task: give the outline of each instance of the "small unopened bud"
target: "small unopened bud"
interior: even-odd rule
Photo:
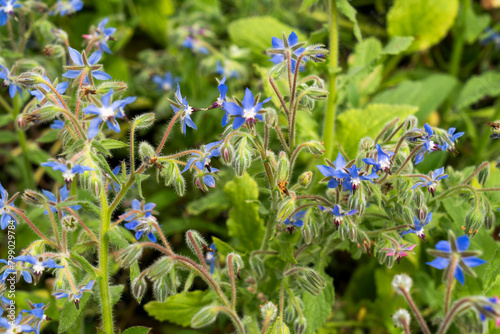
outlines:
[[[234,268],[235,273],[237,273],[242,269],[244,268],[244,263],[240,255],[235,253],[230,253],[227,257],[227,261],[229,265],[230,260],[231,261]]]
[[[197,313],[194,316],[191,320],[191,327],[196,328],[194,329],[205,327],[211,324],[216,320],[218,312],[218,307],[216,306],[208,306],[203,308]]]
[[[410,315],[408,311],[404,309],[400,309],[394,313],[396,314],[391,315],[394,322],[395,327],[400,327],[405,328],[409,327],[410,321],[411,319]]]
[[[157,155],[154,148],[147,142],[141,142],[139,146],[139,154],[142,160],[144,160],[147,162]]]
[[[294,323],[294,329],[296,334],[301,334],[305,332],[306,328],[306,318],[304,317],[300,317],[296,319]]]
[[[65,55],[65,50],[62,45],[54,44],[48,44],[50,45],[46,45],[42,52],[45,56],[46,56],[58,58],[64,57],[62,56]]]
[[[194,230],[191,230],[186,233],[186,243],[194,254],[197,255],[197,250],[200,251],[203,247],[204,246],[208,246],[207,242],[204,239],[198,232]]]
[[[297,184],[302,187],[307,188],[310,184],[312,179],[313,173],[310,171],[308,171],[303,173],[299,176]]]
[[[317,157],[324,154],[325,152],[325,150],[323,142],[315,141],[311,141],[303,144],[304,145],[306,145],[310,152],[316,157]]]
[[[114,94],[119,94],[124,92],[127,88],[127,84],[123,82],[105,82],[98,86],[96,90],[96,94],[103,95],[107,94],[112,88],[114,92]]]
[[[263,318],[267,321],[273,321],[276,317],[278,308],[276,307],[278,306],[269,301],[262,305],[261,308],[261,314]]]
[[[23,194],[22,199],[23,197],[23,200],[30,204],[38,206],[43,206],[46,202],[47,204],[47,198],[43,195],[35,191],[27,189]]]
[[[284,182],[284,183],[288,182],[290,167],[290,163],[287,157],[285,152],[281,151],[279,155],[278,166],[278,182]]]
[[[274,173],[278,168],[278,165],[275,154],[271,151],[269,150],[266,152],[266,156],[269,163]]]
[[[159,279],[155,281],[154,280],[152,288],[153,294],[156,300],[160,302],[165,302],[168,296],[168,289],[167,285],[164,280],[165,279]]]
[[[486,228],[489,229],[493,227],[496,219],[494,214],[492,210],[488,211],[484,217],[484,223]]]
[[[472,208],[466,215],[465,220],[465,228],[466,226],[465,233],[468,235],[475,234],[483,221],[484,221],[483,216],[483,215],[480,208],[476,206],[476,207]]]
[[[296,205],[296,196],[294,192],[290,191],[290,198],[282,203],[282,204],[278,211],[277,216],[277,220],[278,222],[282,222],[291,215],[294,210],[295,210]]]
[[[489,176],[490,172],[490,167],[488,164],[488,166],[482,169],[478,174],[478,180],[480,184],[484,187],[487,180]]]
[[[142,254],[143,248],[138,245],[140,244],[135,243],[133,244],[132,244],[126,248],[120,251],[117,257],[117,261],[120,263],[121,267],[127,268],[129,267],[142,256]]]
[[[251,256],[249,261],[251,269],[255,273],[258,278],[260,278],[264,277],[265,273],[265,267],[263,261],[257,256]]]
[[[235,169],[235,171],[238,176],[242,176],[245,172],[247,168],[251,165],[252,159],[252,151],[251,146],[247,138],[243,137],[240,141],[235,151],[235,156],[233,160],[233,164]]]
[[[223,162],[227,165],[229,165],[233,162],[234,156],[234,150],[233,146],[229,143],[224,145],[221,147],[221,154]]]
[[[271,334],[290,334],[290,331],[287,325],[279,319],[278,318],[269,332]]]
[[[310,268],[295,267],[287,272],[285,274],[296,278],[299,285],[306,291],[310,293],[315,296],[319,295],[326,286],[326,280],[322,277],[314,270]]]
[[[360,140],[359,149],[364,151],[367,152],[371,151],[373,149],[375,145],[374,140],[370,137],[365,137]]]
[[[136,129],[142,129],[151,127],[153,125],[155,118],[155,114],[153,113],[146,113],[136,117],[133,121],[133,125],[134,124]]]
[[[147,289],[147,284],[145,279],[143,275],[139,275],[131,284],[131,287],[132,293],[135,299],[140,303]]]
[[[401,294],[403,289],[407,292],[409,293],[413,283],[411,277],[406,274],[401,274],[399,275],[395,275],[392,282],[392,286],[394,289],[396,293]]]
[[[45,80],[42,75],[36,72],[24,72],[18,76],[16,81],[21,85],[27,88],[32,88],[32,87],[37,85],[43,83]]]
[[[68,231],[75,231],[78,224],[77,218],[72,215],[65,215],[62,220],[62,227]]]

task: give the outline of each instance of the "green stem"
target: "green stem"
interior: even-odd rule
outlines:
[[[333,153],[335,134],[336,102],[336,80],[338,64],[339,18],[335,0],[329,0],[330,7],[329,26],[330,39],[329,37],[330,52],[328,69],[329,73],[329,86],[328,90],[329,92],[324,126],[323,131],[323,138],[325,149],[325,157],[329,159],[333,159]]]
[[[108,266],[109,248],[109,237],[107,234],[110,228],[111,222],[111,212],[108,206],[108,201],[104,189],[101,189],[101,193],[100,197],[101,201],[101,220],[100,233],[99,256],[99,267],[101,279],[99,283],[100,289],[100,298],[102,318],[103,328],[107,334],[113,334],[114,332],[111,298],[109,287],[109,270]]]
[[[467,13],[469,9],[470,5],[470,0],[462,0],[462,6],[459,17],[456,24],[455,36],[452,53],[450,64],[450,74],[457,77],[460,69],[460,64],[462,56],[464,46],[465,38],[465,28]]]
[[[399,289],[405,298],[410,307],[414,313],[419,323],[424,334],[430,334],[430,331],[420,312],[418,308],[414,302],[411,296],[407,290],[403,288]]]
[[[245,332],[242,322],[241,324],[241,321],[235,312],[228,308],[223,306],[219,306],[215,308],[215,309],[223,312],[227,314],[231,319],[236,328],[238,333],[242,334],[246,333]]]

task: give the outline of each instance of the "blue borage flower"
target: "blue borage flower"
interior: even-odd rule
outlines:
[[[29,284],[33,282],[32,277],[33,273],[31,269],[27,268],[24,264],[25,263],[20,262],[16,264],[15,269],[11,268],[13,267],[15,262],[13,261],[8,261],[1,259],[0,258],[0,263],[4,263],[6,266],[4,267],[5,269],[0,277],[0,283],[4,283],[8,277],[9,275],[13,274],[16,276],[16,280],[20,279],[20,276],[24,278],[25,282]]]
[[[54,161],[47,162],[45,163],[41,163],[41,166],[47,167],[51,167],[53,170],[62,172],[62,175],[68,186],[73,180],[75,175],[78,174],[94,170],[94,168],[89,167],[81,165],[74,165],[73,166],[71,162],[67,162],[61,159],[60,162]]]
[[[450,141],[454,144],[454,143],[458,138],[462,137],[465,133],[466,132],[460,132],[454,133],[456,132],[456,128],[452,127],[448,129],[447,135]],[[443,151],[449,150],[452,152],[456,151],[455,150],[455,145],[450,146],[446,141],[441,145],[438,147]]]
[[[129,96],[120,101],[122,102],[120,106],[116,109],[116,117],[123,119],[126,119],[125,110],[124,112],[124,107],[131,103],[135,102],[137,98],[138,97],[133,96]]]
[[[334,216],[334,224],[335,224],[337,228],[341,225],[345,216],[349,216],[354,215],[358,211],[354,209],[350,211],[346,212],[343,211],[339,205],[335,205],[335,207],[334,208],[321,206],[322,205],[318,205],[318,208],[322,211],[324,211],[330,213]]]
[[[64,128],[65,122],[61,120],[54,120],[54,121],[50,126],[50,128],[55,129],[59,129],[59,130]]]
[[[175,114],[180,113],[181,130],[184,135],[186,134],[186,125],[196,130],[197,130],[195,123],[191,120],[191,114],[197,110],[189,105],[186,97],[182,97],[179,84],[177,84],[177,90],[175,96],[175,101],[168,99],[173,109]]]
[[[193,36],[188,35],[183,42],[182,45],[183,46],[193,51],[194,52],[198,52],[204,54],[208,54],[208,49],[204,46],[202,41],[196,37],[191,37]]]
[[[108,128],[116,132],[116,133],[120,133],[121,130],[116,118],[119,115],[115,111],[123,107],[134,100],[136,99],[134,98],[126,100],[118,100],[111,103],[111,98],[113,94],[113,88],[108,93],[101,98],[102,107],[98,107],[94,105],[90,105],[85,108],[84,112],[91,114],[98,115],[90,121],[88,136],[89,140],[94,137],[98,134],[99,130],[99,126],[103,121],[107,123]]]
[[[50,268],[62,269],[64,266],[57,265],[57,264],[53,259],[49,258],[45,259],[42,257],[36,257],[29,255],[20,255],[12,260],[17,263],[22,261],[26,266],[26,263],[31,264],[30,268],[33,273],[35,280],[35,284],[37,284],[40,277],[43,273],[45,269]]]
[[[346,165],[346,161],[344,157],[339,153],[338,154],[336,160],[333,166],[321,165],[316,166],[325,177],[324,181],[328,181],[327,187],[332,188],[337,188],[341,184],[342,180],[341,178],[338,178],[336,172],[343,171]]]
[[[214,251],[208,251],[205,256],[205,259],[207,263],[210,267],[210,274],[213,275],[215,269],[216,261],[215,257],[215,253],[217,250],[217,249],[214,243],[212,242],[209,248]]]
[[[196,152],[190,154],[195,157],[189,159],[185,167],[181,173],[183,173],[188,170],[194,165],[200,170],[206,169],[211,173],[211,158],[218,157],[220,154],[220,146],[223,141],[214,142],[204,145],[202,145],[200,149],[200,153]]]
[[[235,70],[231,70],[225,66],[222,65],[221,61],[218,60],[216,63],[216,67],[215,71],[216,73],[225,77],[232,78],[230,77],[236,78],[239,76],[238,72]]]
[[[342,185],[345,190],[349,190],[354,194],[359,188],[362,181],[368,181],[373,182],[372,180],[379,177],[373,170],[371,174],[365,175],[364,171],[360,173],[358,172],[363,168],[358,168],[354,164],[351,168],[346,168],[343,170],[336,170],[334,173],[337,178],[342,179]]]
[[[374,160],[373,158],[368,158],[362,159],[365,163],[373,166],[373,170],[377,173],[380,169],[381,170],[387,173],[390,173],[391,165],[392,165],[391,160],[391,158],[394,154],[394,152],[388,151],[387,153],[383,151],[379,144],[376,144],[377,154]]]
[[[291,70],[293,74],[296,67],[296,62],[299,56],[306,50],[302,46],[306,43],[299,43],[297,34],[292,31],[288,37],[288,39],[281,39],[276,37],[272,37],[272,48],[267,51],[274,56],[268,61],[270,61],[277,65],[283,62],[286,58],[287,51],[290,50],[292,59],[291,60]],[[302,70],[305,69],[301,63],[299,69]],[[302,60],[307,61],[306,57],[303,57]]]
[[[10,98],[14,98],[17,92],[22,98],[22,89],[20,86],[16,85],[11,72],[6,66],[2,65],[0,65],[0,79],[3,79],[3,85],[8,86],[9,94]]]
[[[43,194],[49,199],[49,202],[48,202],[51,212],[55,213],[59,212],[55,206],[58,204],[62,203],[67,200],[68,200],[69,194],[70,193],[66,186],[64,186],[59,189],[58,196],[49,191],[45,190],[42,189]],[[73,205],[68,207],[75,211],[79,210],[81,207],[81,205]],[[65,216],[65,211],[60,208],[61,210],[62,216],[61,218]],[[43,214],[48,214],[48,210],[44,210]]]
[[[416,153],[415,160],[415,165],[420,163],[423,160],[425,153],[440,150],[440,148],[432,139],[434,135],[434,132],[431,126],[426,123],[424,126],[425,132],[422,136],[417,137],[413,138],[409,138],[410,140],[415,141],[420,144],[423,144],[423,147]]]
[[[54,99],[58,99],[52,91],[46,84],[43,83],[38,85],[36,90],[28,90],[29,93],[37,99],[37,101],[41,102],[41,104],[44,104],[43,100],[47,97],[53,95]],[[56,83],[55,88],[58,93],[62,95],[65,93],[67,88],[69,84],[69,82]],[[47,76],[43,75],[44,79],[50,82],[50,80]]]
[[[225,111],[225,106],[224,106],[228,89],[227,85],[225,84],[226,80],[225,76],[219,83],[218,87],[216,88],[218,89],[220,94],[217,100],[213,105],[214,108],[220,107],[221,109]],[[229,119],[230,115],[226,111],[222,119],[222,123],[221,123],[223,127],[227,125],[229,123]]]
[[[475,256],[482,253],[478,251],[467,251],[470,245],[470,239],[466,234],[455,239],[455,237],[450,230],[449,237],[449,241],[441,240],[435,246],[436,250],[427,250],[430,254],[437,257],[433,261],[425,263],[437,269],[445,269],[450,270],[450,264],[454,258],[457,262],[455,268],[454,276],[463,286],[465,281],[464,271],[475,278],[476,274],[470,268],[478,266],[488,262]]]
[[[79,309],[79,304],[80,300],[82,297],[84,292],[89,291],[91,291],[95,282],[95,280],[91,280],[85,285],[79,285],[76,289],[76,291],[66,290],[57,290],[52,293],[53,297],[54,295],[56,299],[68,298],[71,301],[75,303],[76,308]]]
[[[54,15],[58,14],[62,16],[69,15],[71,15],[78,11],[79,11],[83,8],[83,4],[82,0],[72,0],[66,1],[62,0],[58,0],[54,11],[50,12],[50,15]]]
[[[249,127],[253,127],[257,120],[263,121],[263,116],[261,115],[263,103],[264,104],[272,99],[270,97],[266,99],[261,102],[257,102],[254,96],[250,90],[247,87],[245,93],[241,106],[234,102],[224,102],[224,106],[226,113],[234,117],[233,125],[233,129],[237,129],[246,123]]]
[[[152,216],[152,212],[156,205],[155,203],[147,203],[146,205],[144,201],[140,202],[135,199],[132,202],[132,209],[127,211],[127,212],[119,217],[128,222],[129,223],[124,224],[125,228],[135,231],[136,240],[139,240],[143,234],[147,234],[149,241],[156,242],[156,236],[153,234],[156,230],[157,221],[156,217]]]
[[[49,307],[49,304],[45,305],[42,303],[32,303],[31,301],[27,300],[27,302],[31,309],[29,310],[24,309],[20,311],[25,315],[29,315],[35,318],[31,321],[34,322],[35,334],[40,334],[41,326],[42,322],[52,320],[45,314],[45,310]]]
[[[74,83],[78,82],[78,78],[82,75],[87,75],[83,82],[88,83],[92,81],[92,77],[99,80],[107,80],[112,79],[110,75],[104,72],[99,70],[103,66],[96,63],[101,59],[102,55],[102,51],[97,51],[91,54],[91,56],[87,59],[85,51],[81,53],[74,49],[68,46],[69,53],[71,58],[75,65],[67,66],[63,67],[67,70],[62,76],[67,78],[76,79]]]
[[[0,0],[0,26],[4,26],[7,22],[9,17],[14,15],[14,10],[15,8],[19,8],[23,7],[19,4],[15,2],[17,2],[17,0]]]
[[[176,83],[180,82],[180,77],[173,77],[171,73],[170,72],[166,72],[163,77],[158,75],[154,75],[152,79],[154,83],[156,83],[157,84],[159,89],[163,91],[167,92],[171,91],[174,85],[174,83]]]
[[[425,242],[426,240],[426,236],[424,230],[424,226],[428,225],[431,222],[432,218],[432,212],[429,212],[425,218],[426,219],[423,219],[423,215],[421,215],[421,219],[414,217],[414,228],[410,228],[410,229],[401,233],[401,237],[407,234],[411,233],[415,234],[421,239]]]
[[[83,37],[88,40],[89,43],[93,43],[98,49],[107,53],[112,55],[112,53],[107,44],[108,41],[113,39],[112,35],[116,32],[117,28],[110,27],[106,28],[105,25],[109,22],[109,18],[105,18],[98,24],[97,28],[91,27],[91,34],[84,34]]]
[[[484,309],[484,313],[486,314],[480,313],[480,317],[481,321],[486,321],[487,319],[486,315],[484,314],[493,315],[495,318],[495,327],[498,329],[500,326],[500,315],[498,315],[498,311],[495,311],[494,306],[495,306],[500,309],[500,298],[497,297],[499,296],[496,296],[492,298],[488,298],[488,301],[493,305],[488,305],[483,307]]]
[[[291,217],[286,218],[283,222],[285,224],[286,228],[290,233],[290,235],[293,231],[294,227],[299,227],[297,228],[303,227],[304,223],[302,218],[306,215],[307,211],[303,210],[305,211],[300,211],[296,213]]]
[[[1,215],[0,224],[3,231],[10,223],[12,221],[14,222],[14,226],[17,227],[17,221],[16,217],[14,213],[12,213],[12,208],[15,208],[14,201],[18,194],[16,194],[9,199],[7,192],[0,182],[0,217]]]
[[[21,313],[20,312],[16,319],[12,322],[6,318],[0,318],[0,327],[2,327],[6,329],[5,334],[28,333],[32,332],[36,330],[29,325],[25,324],[22,325],[20,324],[23,318],[23,314]]]
[[[416,183],[411,189],[415,189],[419,187],[427,187],[428,191],[432,194],[433,198],[435,193],[436,188],[439,183],[440,180],[448,178],[448,175],[444,173],[444,167],[441,167],[429,173],[430,177],[429,178],[425,178],[421,177],[421,181]]]

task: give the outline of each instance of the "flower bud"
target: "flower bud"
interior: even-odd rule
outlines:
[[[275,154],[271,150],[267,150],[266,155],[268,161],[270,165],[273,172],[273,173],[277,171],[278,167]]]
[[[108,93],[112,88],[114,92],[114,94],[119,94],[124,92],[127,88],[127,84],[123,82],[117,82],[109,81],[103,83],[98,86],[96,90],[96,94],[100,95],[104,95]]]
[[[245,172],[247,168],[251,165],[252,159],[252,153],[251,146],[248,141],[247,137],[242,137],[235,151],[235,156],[233,162],[236,174],[241,177]]]
[[[477,231],[483,221],[483,215],[480,208],[476,206],[470,210],[466,215],[465,220],[465,234],[469,235],[477,233]]]
[[[279,319],[277,319],[273,326],[269,331],[270,334],[290,334],[290,330],[289,330],[288,326]]]
[[[185,181],[177,167],[175,178],[175,184],[174,182],[175,189],[178,195],[182,197],[185,193],[186,188]]]
[[[23,200],[32,205],[41,206],[45,205],[48,202],[46,197],[43,195],[35,191],[27,189],[23,194],[22,199],[23,197]]]
[[[411,277],[406,274],[402,274],[398,275],[395,275],[392,282],[392,286],[397,294],[402,294],[402,290],[404,290],[409,293],[413,283]]]
[[[285,152],[281,151],[279,155],[278,166],[278,182],[288,183],[286,182],[288,182],[290,167],[290,163],[287,157]]]
[[[208,246],[207,242],[204,239],[198,232],[194,230],[191,230],[186,233],[185,237],[186,239],[186,243],[194,254],[197,255],[197,250],[201,251],[201,250],[204,246]]]
[[[294,192],[290,192],[290,196],[288,200],[284,201],[279,209],[277,214],[277,218],[276,218],[278,222],[283,222],[286,218],[290,216],[295,209],[296,199],[295,193]]]
[[[306,328],[306,318],[304,317],[299,317],[295,320],[294,325],[294,330],[296,334],[301,334],[305,332]]]
[[[155,114],[153,113],[146,113],[136,117],[133,121],[133,123],[136,129],[142,129],[151,127],[153,125],[155,118]]]
[[[168,296],[168,290],[167,285],[164,280],[165,279],[161,278],[153,282],[153,284],[152,288],[153,294],[156,300],[160,302],[165,302]]]
[[[75,231],[77,226],[78,226],[78,222],[76,218],[72,215],[65,215],[62,220],[62,225],[65,230],[70,231]]]
[[[272,321],[276,318],[278,306],[268,300],[265,304],[260,307],[262,317],[268,321]]]
[[[488,164],[488,166],[482,169],[478,174],[478,182],[484,187],[487,180],[489,176],[490,172],[490,167]]]
[[[142,256],[143,248],[138,245],[140,244],[134,243],[124,249],[120,251],[117,257],[117,261],[120,263],[121,267],[127,268],[129,267]]]
[[[258,278],[263,278],[265,274],[265,267],[262,259],[261,259],[257,256],[251,256],[249,261],[251,269],[255,273]]]
[[[425,204],[425,197],[423,193],[420,189],[416,189],[412,192],[414,192],[413,197],[416,207],[417,208],[422,208]]]
[[[61,58],[66,54],[64,47],[62,45],[54,44],[48,44],[50,45],[46,45],[42,51],[43,55],[50,57]]]
[[[240,255],[233,252],[227,255],[227,264],[228,266],[231,261],[235,272],[235,273],[239,273],[241,269],[245,268],[244,267],[244,263]]]
[[[314,174],[310,171],[308,171],[301,174],[298,179],[297,184],[298,185],[304,188],[306,188],[310,185],[313,175]]]
[[[216,320],[218,312],[219,312],[217,306],[208,306],[203,308],[196,314],[195,314],[191,320],[191,327],[195,328],[196,329],[200,328],[205,327],[211,324]]]
[[[147,284],[144,275],[139,275],[135,280],[131,282],[131,287],[132,293],[135,299],[140,303],[147,289]]]
[[[319,275],[316,271],[310,268],[295,267],[284,274],[286,275],[295,277],[297,279],[297,283],[306,291],[310,293],[315,296],[319,295],[326,286],[326,282],[324,278]]]
[[[234,150],[233,146],[229,143],[222,145],[220,150],[221,152],[222,161],[227,165],[231,165],[233,161],[234,157]]]
[[[485,228],[489,229],[493,227],[495,223],[496,218],[495,217],[495,213],[494,215],[493,211],[489,210],[485,215],[484,218],[484,222]]]
[[[40,84],[44,82],[45,80],[42,75],[36,72],[24,72],[17,77],[16,82],[25,87],[26,88],[31,88]]]
[[[22,117],[22,124],[24,128],[30,124],[30,123],[37,124],[51,121],[56,117],[64,110],[59,107],[51,104],[47,104],[42,107],[34,110],[30,113],[24,114]]]
[[[306,145],[310,152],[312,154],[316,157],[317,157],[324,154],[325,152],[324,144],[323,142],[315,141],[311,141],[303,144],[304,145]]]
[[[152,158],[156,156],[156,153],[154,148],[149,143],[144,141],[145,142],[141,142],[139,146],[139,154],[142,160],[146,161],[147,162]]]
[[[395,327],[409,327],[410,322],[411,318],[409,313],[407,310],[403,309],[398,309],[400,310],[396,311],[394,315],[392,315],[392,318],[394,322]]]
[[[374,140],[370,137],[365,137],[361,139],[359,145],[359,150],[361,151],[368,152],[374,149],[375,145],[375,144]]]

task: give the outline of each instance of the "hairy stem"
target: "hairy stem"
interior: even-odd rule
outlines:
[[[399,289],[405,298],[410,307],[414,313],[419,323],[424,334],[430,334],[429,328],[428,327],[419,310],[408,291],[405,289],[400,287]]]

